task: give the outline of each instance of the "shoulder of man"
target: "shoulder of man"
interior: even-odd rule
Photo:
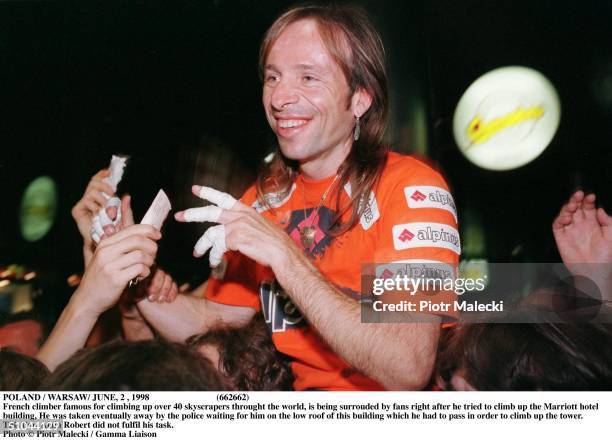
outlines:
[[[448,219],[452,223],[457,223],[457,208],[448,185],[440,171],[432,164],[426,162],[426,160],[391,152],[377,188],[376,195],[383,207],[387,209],[402,208],[408,208],[410,212],[425,214],[429,216],[437,212],[444,211],[451,214],[454,221]]]
[[[382,173],[379,186],[383,189],[386,188],[413,184],[439,186],[448,192],[448,186],[443,176],[433,163],[428,163],[428,159],[405,155],[393,152],[389,152],[386,165]]]

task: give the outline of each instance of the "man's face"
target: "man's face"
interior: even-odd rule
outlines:
[[[352,146],[352,133],[355,122],[354,115],[355,98],[349,103],[349,86],[339,66],[334,62],[323,43],[313,20],[302,20],[289,25],[281,34],[271,48],[265,63],[263,95],[263,102],[268,122],[277,136],[282,153],[287,158],[299,161],[301,165],[310,164],[311,169],[330,161],[342,161]]]

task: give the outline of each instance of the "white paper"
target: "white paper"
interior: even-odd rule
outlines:
[[[160,189],[151,205],[142,219],[141,224],[148,224],[153,226],[157,229],[160,230],[167,216],[171,209],[171,204],[167,196],[164,191]]]
[[[111,186],[112,186],[116,193],[118,185],[122,179],[124,171],[126,164],[127,158],[113,155],[111,159],[110,166],[110,175],[103,180]]]

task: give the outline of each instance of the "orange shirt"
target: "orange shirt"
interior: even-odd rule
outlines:
[[[334,180],[334,176],[318,181],[310,181],[301,176],[296,179],[289,195],[283,199],[270,195],[275,212],[264,208],[256,201],[256,190],[252,186],[242,198],[243,203],[251,205],[264,216],[280,226],[302,247],[298,228],[314,226],[316,230],[314,243],[305,251],[328,280],[342,292],[356,300],[360,299],[362,263],[420,262],[427,261],[445,263],[454,268],[458,262],[460,250],[456,208],[445,181],[439,173],[415,158],[390,152],[379,183],[372,193],[367,207],[358,224],[349,231],[337,237],[331,237],[325,233],[333,217],[336,204],[332,190],[322,206],[317,211],[322,196]],[[284,292],[273,294],[271,287],[274,276],[272,272],[238,253],[226,253],[226,266],[223,276],[209,281],[205,295],[209,300],[225,304],[251,307],[263,312],[277,349],[293,358],[292,368],[296,379],[293,387],[298,390],[314,389],[337,390],[381,390],[382,386],[353,369],[332,351],[310,326]],[[342,203],[349,200],[350,187],[345,187],[341,193]]]

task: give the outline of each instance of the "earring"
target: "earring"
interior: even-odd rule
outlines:
[[[354,141],[356,141],[359,139],[360,135],[360,118],[359,116],[355,116],[356,120],[354,132]]]

